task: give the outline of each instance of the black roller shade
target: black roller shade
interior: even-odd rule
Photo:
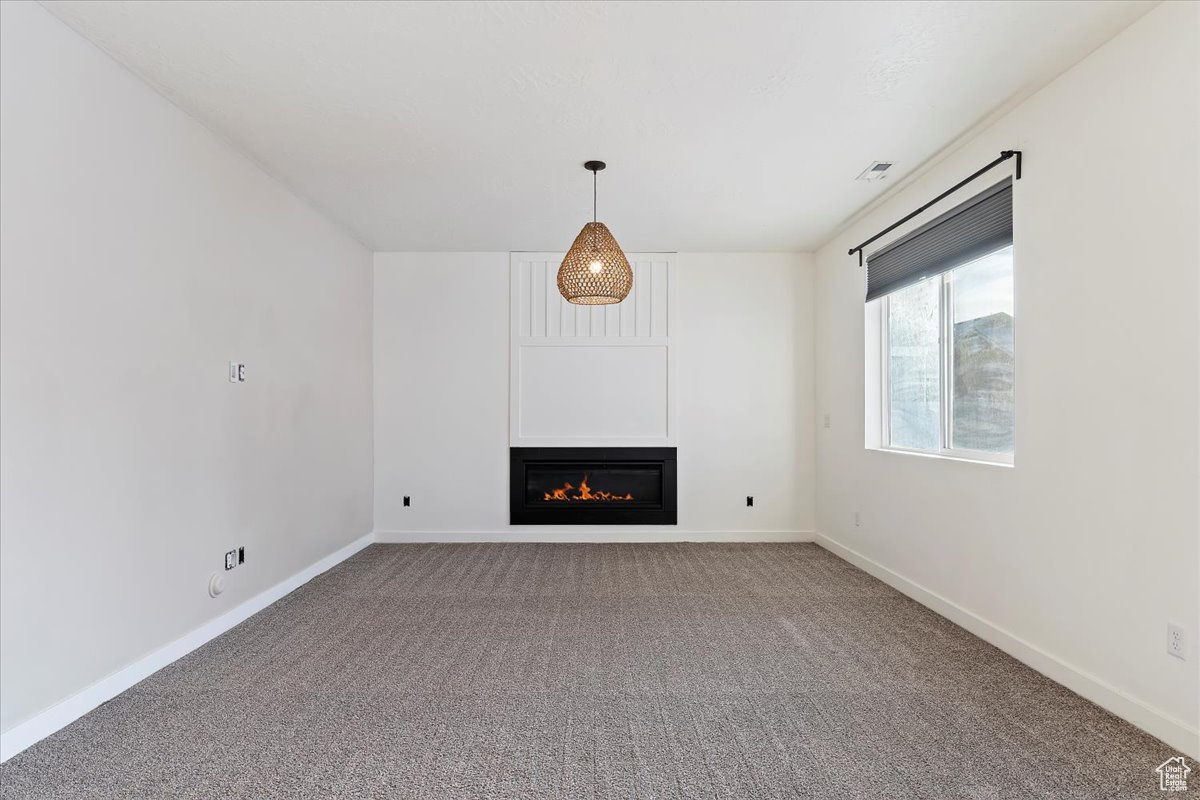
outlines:
[[[973,259],[1012,244],[1013,238],[1011,177],[1002,181],[867,257],[867,302],[929,277],[945,272]]]

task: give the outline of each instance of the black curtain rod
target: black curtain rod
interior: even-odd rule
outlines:
[[[999,164],[1014,157],[1016,158],[1015,171],[1015,179],[1020,181],[1022,170],[1022,150],[1006,150],[1001,152],[1000,156],[922,206],[873,236],[848,251],[848,255],[853,255],[856,251],[859,256],[859,266],[863,266],[863,248],[907,222]]]

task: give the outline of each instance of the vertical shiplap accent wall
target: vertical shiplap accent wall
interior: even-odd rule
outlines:
[[[671,335],[676,311],[675,254],[628,254],[635,278],[632,291],[623,303],[604,306],[577,306],[564,300],[557,289],[556,276],[562,253],[512,253],[510,258],[511,288],[510,441],[513,446],[667,446],[675,444],[674,363],[671,351]]]
[[[514,301],[513,305],[518,338],[535,339],[645,338],[669,337],[672,311],[669,295],[671,288],[674,254],[628,255],[634,273],[634,283],[629,297],[622,303],[604,306],[581,306],[568,303],[557,290],[556,276],[563,254],[513,253],[512,258]]]
[[[801,254],[771,253],[650,255],[633,260],[669,264],[657,279],[640,274],[634,285],[668,299],[665,338],[622,335],[614,327],[597,339],[562,336],[563,313],[573,322],[576,309],[563,310],[548,279],[543,284],[543,320],[547,297],[558,314],[559,336],[520,337],[521,323],[532,328],[531,305],[532,285],[522,294],[515,259],[544,262],[553,276],[558,258],[504,253],[376,253],[374,288],[375,522],[379,541],[596,541],[807,540],[813,527],[813,352],[812,257]],[[664,382],[587,384],[590,369],[572,379],[552,369],[548,378],[588,399],[593,390],[627,409],[632,392],[658,392],[656,411],[679,450],[679,526],[583,526],[568,528],[509,526],[510,386],[515,383],[511,362],[518,343],[526,357],[590,354],[623,361],[626,369],[656,369],[666,353],[673,380],[665,402],[660,391]],[[616,313],[633,321],[625,330],[637,334],[636,300],[627,300]],[[567,405],[567,418],[584,413]],[[755,495],[754,507],[745,506],[745,495]]]

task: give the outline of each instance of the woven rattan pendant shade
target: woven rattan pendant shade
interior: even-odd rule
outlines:
[[[557,279],[558,288],[563,297],[573,304],[594,305],[619,303],[627,297],[632,287],[633,275],[629,262],[609,230],[603,223],[591,222],[585,225],[574,241],[558,270]]]
[[[583,305],[598,305],[619,303],[627,297],[632,287],[633,273],[628,261],[608,228],[596,220],[596,175],[607,166],[602,161],[590,160],[583,166],[593,174],[593,221],[585,225],[574,241],[562,262],[557,273],[557,284],[561,295],[570,303]]]

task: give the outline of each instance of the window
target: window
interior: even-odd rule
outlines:
[[[867,256],[866,293],[867,311],[866,446],[1012,464],[1014,445],[1013,189],[1012,179],[1007,177]]]
[[[1014,447],[1015,395],[1013,285],[1012,249],[1011,244],[881,297],[882,365],[882,444],[886,448],[1011,463]]]

